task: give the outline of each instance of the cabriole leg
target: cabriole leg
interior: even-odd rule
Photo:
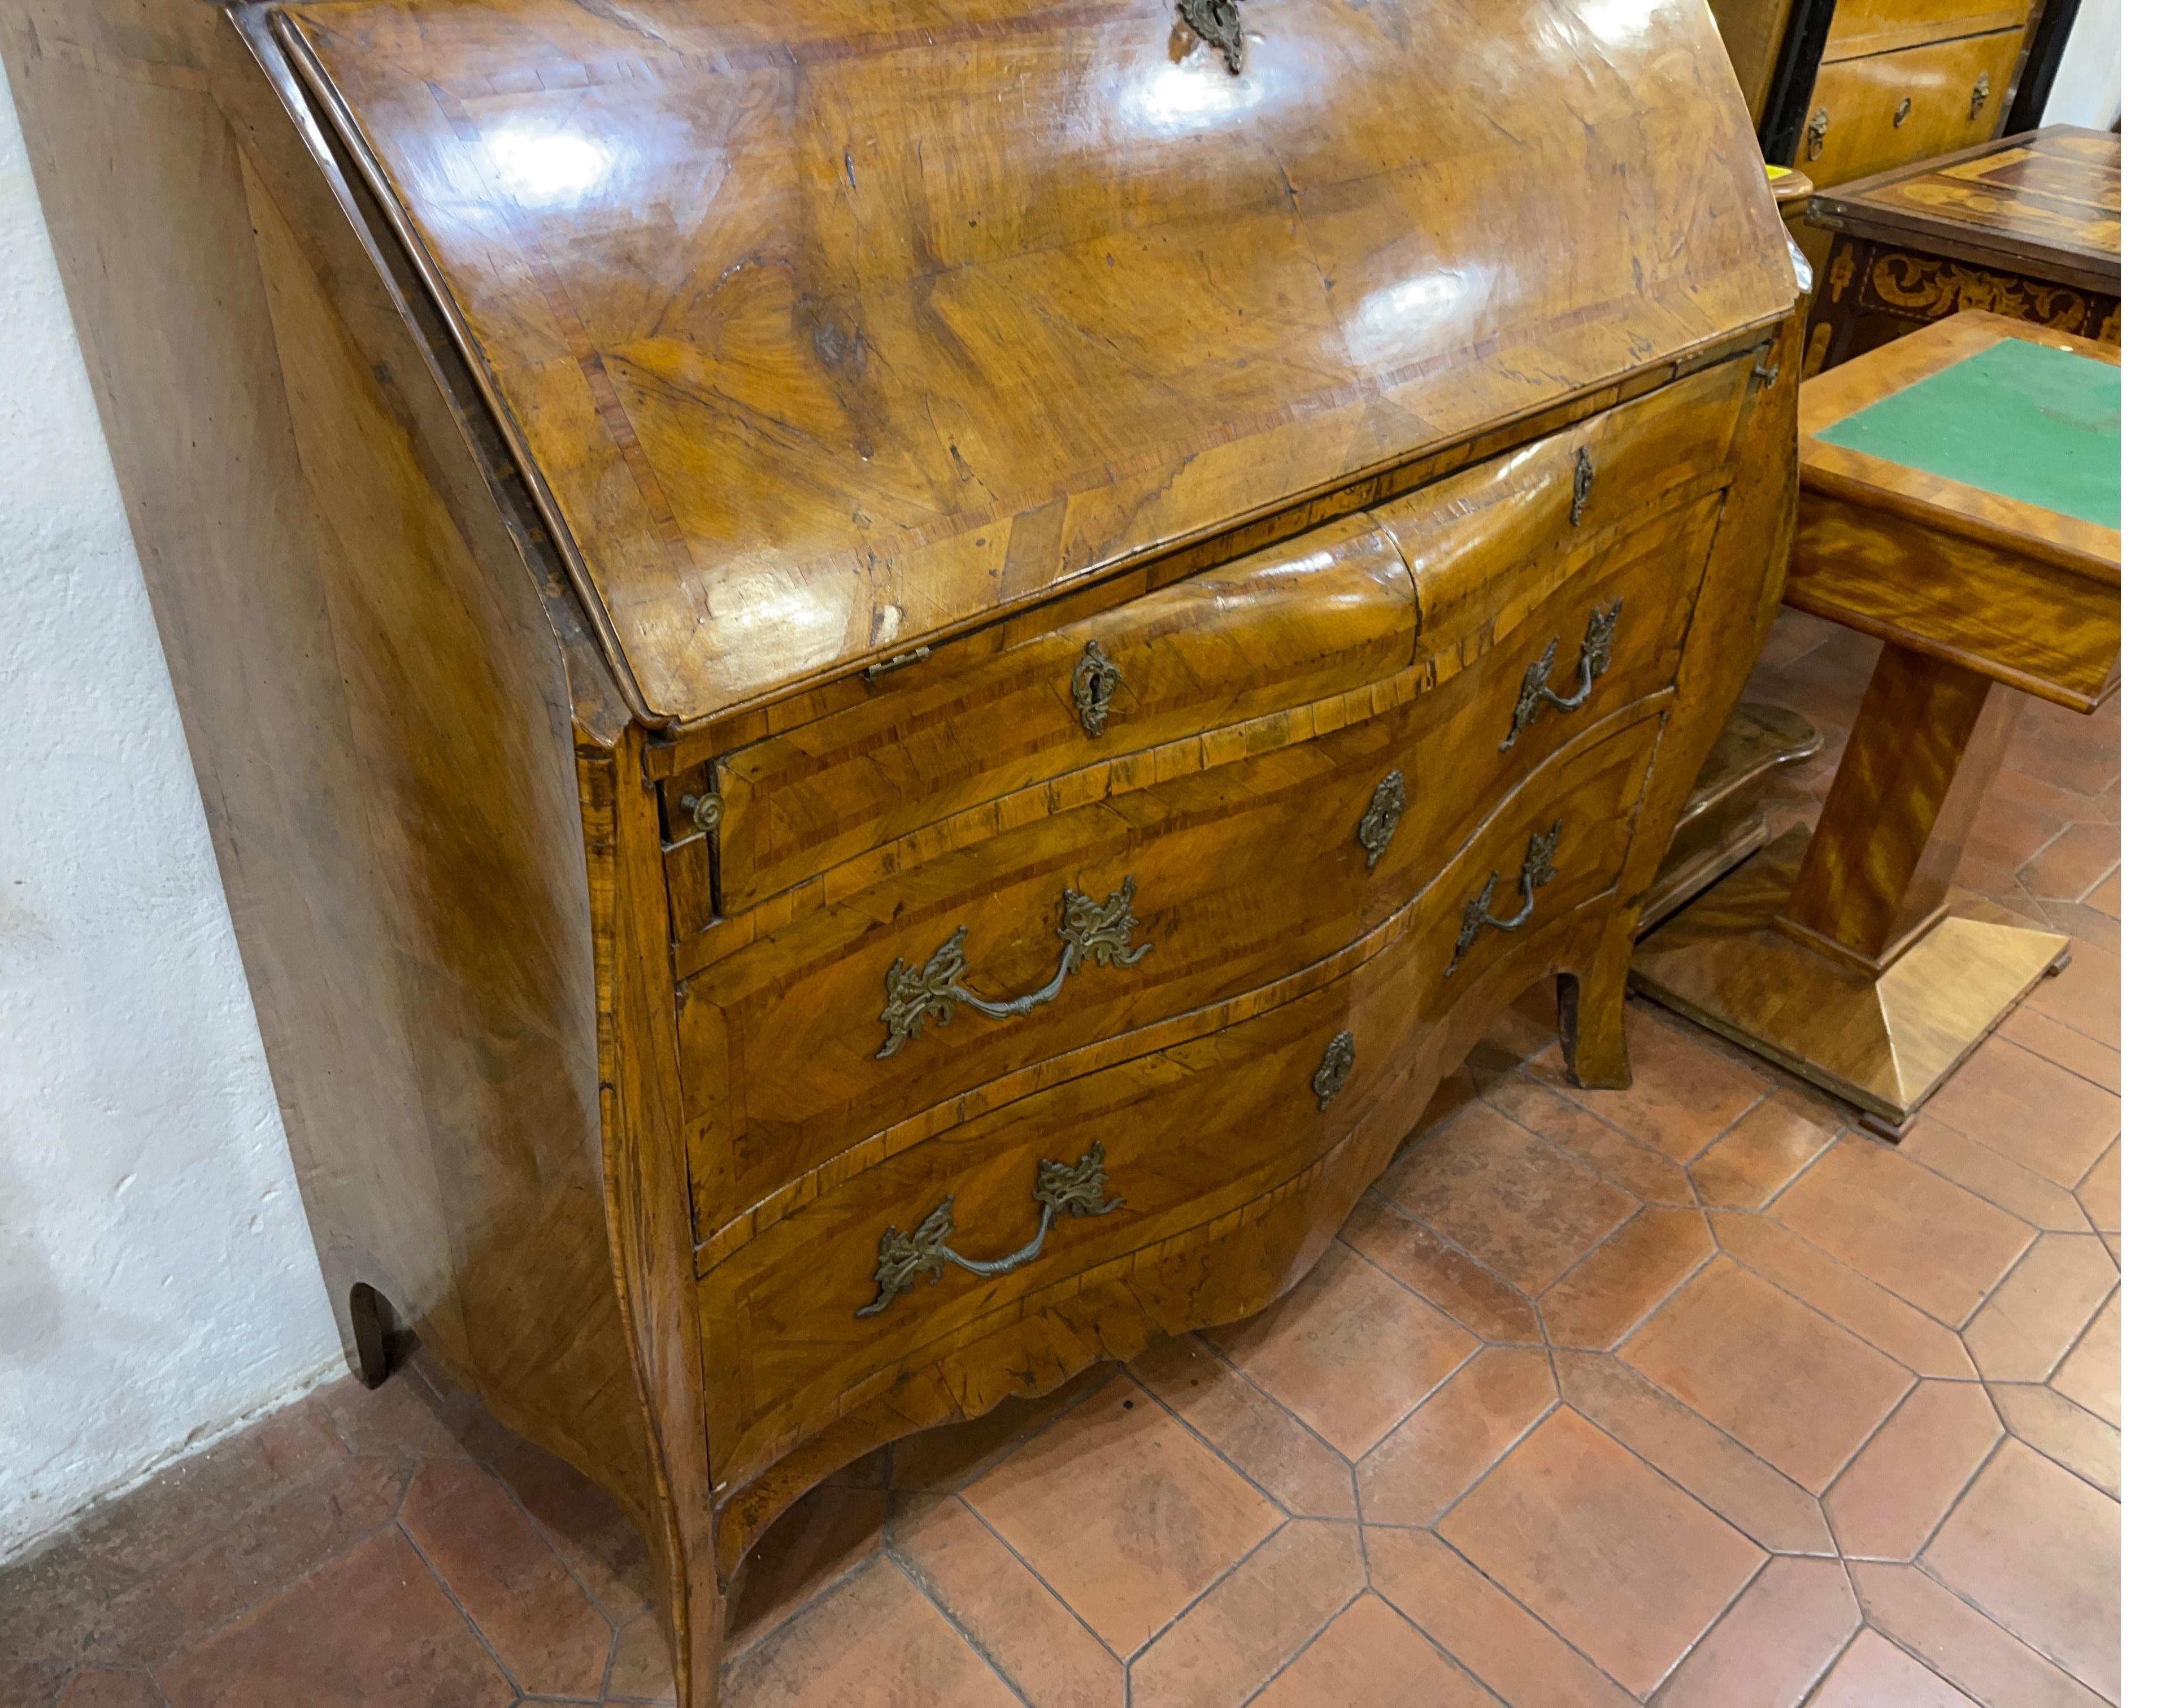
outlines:
[[[1628,963],[1633,947],[1637,911],[1630,908],[1609,924],[1588,965],[1581,972],[1562,972],[1557,980],[1558,1022],[1565,1070],[1572,1082],[1588,1089],[1627,1089],[1633,1081],[1624,1031]]]

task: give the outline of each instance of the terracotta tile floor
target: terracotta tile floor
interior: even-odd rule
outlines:
[[[735,1704],[943,1705],[2082,1705],[2118,1696],[2118,711],[2090,720],[2031,707],[1966,863],[1971,889],[2076,938],[2072,967],[2011,1018],[1895,1150],[1862,1135],[1832,1104],[1726,1047],[1638,1008],[1633,1091],[1588,1094],[1565,1086],[1534,1001],[1498,1027],[1309,1279],[1267,1312],[872,1457],[809,1495],[766,1540],[728,1675]],[[0,1577],[0,1705],[78,1708],[294,1708],[332,1701],[395,1708],[504,1708],[516,1701],[658,1702],[670,1693],[640,1551],[610,1504],[548,1455],[511,1438],[419,1361],[374,1395],[344,1380],[107,1507]],[[1810,816],[1874,657],[1867,643],[1788,612],[1775,633],[1754,691],[1815,716],[1832,745],[1774,793],[1780,823]]]

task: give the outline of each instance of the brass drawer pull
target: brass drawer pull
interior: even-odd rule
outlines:
[[[1398,769],[1392,771],[1378,784],[1357,829],[1357,840],[1366,852],[1366,871],[1374,869],[1396,833],[1407,804],[1407,791],[1403,773]]]
[[[1320,1065],[1311,1079],[1311,1086],[1322,1112],[1328,1108],[1344,1088],[1354,1067],[1355,1042],[1352,1032],[1344,1029],[1329,1041]]]
[[[1547,706],[1563,713],[1575,711],[1587,702],[1595,681],[1609,670],[1616,628],[1625,600],[1617,598],[1609,606],[1599,606],[1591,610],[1579,655],[1577,686],[1565,697],[1554,692],[1548,684],[1558,647],[1558,637],[1553,637],[1537,661],[1527,668],[1513,713],[1510,733],[1499,745],[1499,751],[1507,751]]]
[[[1984,72],[1978,77],[1972,88],[1969,111],[1970,120],[1979,118],[1989,98],[1991,85],[1990,73]]]
[[[1073,671],[1071,684],[1072,699],[1082,728],[1089,738],[1104,734],[1115,692],[1124,681],[1120,672],[1096,640],[1088,640]]]
[[[1026,1245],[1004,1257],[982,1262],[967,1258],[950,1249],[946,1241],[954,1231],[954,1195],[945,1198],[909,1236],[892,1225],[881,1236],[874,1272],[879,1296],[853,1314],[862,1319],[881,1312],[901,1293],[911,1291],[923,1273],[930,1282],[938,1281],[950,1262],[978,1277],[1004,1276],[1040,1256],[1055,1217],[1064,1211],[1075,1217],[1105,1215],[1125,1203],[1121,1198],[1103,1202],[1104,1146],[1097,1141],[1074,1165],[1066,1167],[1046,1159],[1040,1160],[1033,1198],[1043,1205],[1038,1232]]]
[[[714,831],[720,826],[723,814],[723,801],[719,793],[709,792],[698,796],[690,793],[684,794],[680,802],[681,808],[687,814],[696,829],[703,832]]]
[[[1892,122],[1895,128],[1902,127],[1911,115],[1913,105],[1911,97],[1904,97],[1894,113]]]
[[[1077,891],[1065,889],[1057,937],[1063,946],[1057,968],[1049,982],[1035,991],[1009,1000],[988,1000],[966,989],[960,982],[967,969],[962,947],[967,927],[959,926],[921,968],[899,958],[886,977],[887,1001],[880,1016],[888,1034],[875,1059],[886,1059],[917,1035],[930,1014],[938,1025],[949,1025],[959,1002],[996,1019],[1023,1016],[1056,999],[1071,973],[1089,958],[1103,965],[1133,967],[1152,949],[1150,943],[1130,947],[1129,936],[1138,922],[1131,910],[1136,882],[1127,875],[1117,890],[1098,904]]]
[[[1500,873],[1494,869],[1477,896],[1464,905],[1462,925],[1457,938],[1454,956],[1443,976],[1450,976],[1486,927],[1505,932],[1518,929],[1531,918],[1536,906],[1535,891],[1552,881],[1558,873],[1553,862],[1563,822],[1557,819],[1547,832],[1532,835],[1519,876],[1521,905],[1513,916],[1504,920],[1492,916],[1489,910]]]

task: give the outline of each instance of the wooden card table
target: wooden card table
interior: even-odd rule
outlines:
[[[1633,966],[1634,985],[1660,1001],[1805,1076],[1863,1109],[1871,1126],[1895,1138],[1923,1102],[2040,977],[2063,964],[2065,937],[1954,913],[1946,894],[1973,817],[2000,765],[2023,692],[2091,713],[2118,682],[2119,548],[2119,373],[2116,348],[1977,312],[1949,318],[1805,384],[1801,393],[1801,504],[1788,603],[1884,639],[1885,645],[1818,825],[1780,838],[1644,941]]]

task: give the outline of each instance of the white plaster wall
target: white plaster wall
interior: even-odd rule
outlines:
[[[2043,125],[2069,124],[2106,130],[2120,114],[2120,0],[2082,0],[2044,110]]]
[[[16,1551],[99,1493],[126,1484],[322,1376],[339,1358],[163,654],[4,78],[0,77],[0,1557]]]

